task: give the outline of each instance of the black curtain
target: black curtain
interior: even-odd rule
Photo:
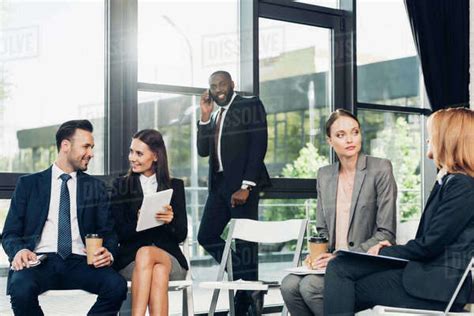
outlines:
[[[469,0],[405,0],[407,10],[418,53],[421,63],[427,94],[433,111],[443,108],[451,107],[468,106],[469,102]]]

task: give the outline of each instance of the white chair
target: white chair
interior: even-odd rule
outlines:
[[[170,281],[168,285],[168,291],[183,291],[182,302],[182,315],[190,316],[194,315],[193,294],[192,287],[192,279],[190,258],[188,237],[186,238],[181,246],[184,255],[187,261],[189,268],[185,280]],[[120,316],[125,316],[131,314],[131,281],[127,282],[128,289],[127,298],[122,305],[122,307],[119,313]]]
[[[202,282],[198,285],[203,288],[214,289],[210,309],[208,315],[213,316],[216,310],[218,298],[221,290],[229,290],[229,307],[230,315],[235,316],[234,303],[234,291],[241,290],[256,290],[267,291],[270,286],[259,281],[233,281],[231,246],[233,238],[258,243],[277,243],[286,242],[292,240],[298,240],[293,258],[293,267],[298,266],[300,259],[305,231],[308,220],[304,219],[296,219],[284,221],[258,221],[247,219],[231,219],[229,230],[216,282]],[[227,267],[228,282],[224,280],[224,272]]]
[[[383,306],[376,306],[372,308],[373,315],[468,315],[473,313],[449,313],[460,290],[470,271],[471,271],[471,277],[474,270],[474,256],[467,266],[464,272],[462,277],[459,282],[445,310],[443,311],[424,310],[404,308],[393,307]]]

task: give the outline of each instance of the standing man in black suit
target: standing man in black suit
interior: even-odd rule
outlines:
[[[113,231],[113,226],[109,210],[108,194],[102,182],[84,173],[93,154],[94,140],[92,135],[93,127],[88,120],[73,120],[61,125],[56,135],[58,157],[52,166],[41,172],[20,177],[13,195],[3,231],[3,247],[11,263],[11,269],[8,276],[7,289],[15,316],[44,315],[37,299],[41,293],[54,289],[81,289],[98,295],[97,301],[89,311],[89,315],[116,315],[126,295],[127,289],[126,281],[110,267],[117,248],[117,238]],[[84,250],[86,234],[99,234],[103,239],[103,246],[95,253],[93,265],[88,266]],[[31,267],[29,262],[36,261],[39,254],[47,254],[46,260],[37,266]]]
[[[198,124],[198,138],[197,143],[199,156],[209,157],[209,193],[205,207],[198,235],[198,241],[217,261],[221,262],[225,241],[220,237],[230,218],[237,218],[258,219],[258,209],[259,189],[269,184],[269,177],[264,162],[267,146],[267,130],[266,113],[262,103],[258,97],[244,98],[234,93],[234,83],[229,73],[224,71],[216,71],[209,78],[210,90],[203,93],[200,100],[201,118]],[[236,251],[232,253],[234,279],[258,280],[258,246],[254,243],[238,241],[236,245]],[[249,293],[240,291],[236,295],[236,313],[241,316],[247,311],[250,301]],[[212,114],[214,102],[218,105],[218,111]]]

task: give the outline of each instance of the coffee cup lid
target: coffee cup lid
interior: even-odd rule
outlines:
[[[87,233],[86,238],[100,238],[100,235],[98,234],[88,234]]]
[[[313,236],[309,238],[310,243],[311,242],[318,243],[323,243],[328,242],[328,239],[326,237],[322,236]]]

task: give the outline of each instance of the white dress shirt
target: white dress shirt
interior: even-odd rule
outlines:
[[[218,132],[217,156],[219,165],[218,168],[218,172],[223,172],[223,167],[221,155],[221,142],[222,130],[223,128],[226,115],[235,98],[237,95],[234,91],[234,93],[230,101],[227,105],[223,106],[218,106],[219,110],[218,109],[217,114],[218,115],[222,108],[226,110],[222,113],[220,124],[220,128]],[[243,180],[242,183],[244,185],[257,186],[254,182],[246,180]],[[200,126],[201,125],[206,125],[210,123],[212,119],[209,119],[209,120],[205,122],[199,121]]]
[[[440,169],[436,177],[436,179],[439,185],[442,185],[442,181],[443,177],[449,172],[445,169],[444,168]]]
[[[55,164],[52,165],[51,190],[48,215],[42,232],[40,241],[33,252],[37,253],[50,252],[57,253],[58,239],[58,226],[59,206],[62,180],[60,179],[60,175],[66,173]],[[69,173],[71,177],[67,182],[70,198],[70,214],[71,226],[72,248],[72,253],[85,256],[83,250],[85,247],[82,241],[80,234],[77,216],[77,172]]]
[[[157,192],[158,185],[156,177],[156,175],[154,174],[148,177],[142,174],[139,177],[142,189],[143,194],[146,195],[152,194]]]

